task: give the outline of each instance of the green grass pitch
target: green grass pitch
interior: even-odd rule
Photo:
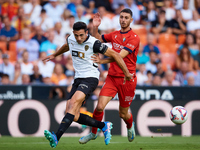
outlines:
[[[99,137],[95,140],[93,140],[83,145],[79,144],[78,139],[79,141],[79,137],[62,137],[59,142],[58,146],[55,148],[58,150],[200,150],[200,136],[184,137],[179,136],[165,137],[143,137],[137,136],[133,142],[128,142],[127,137],[115,136],[113,136],[110,144],[109,145],[105,145],[103,137]],[[48,141],[43,137],[35,137],[15,138],[7,136],[3,136],[1,137],[0,138],[0,150],[45,150],[52,149],[49,145]]]

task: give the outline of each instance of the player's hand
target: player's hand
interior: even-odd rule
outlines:
[[[128,73],[130,74],[125,75],[124,79],[124,83],[122,84],[125,84],[128,79],[129,82],[132,78],[133,80],[133,74],[132,74]]]
[[[95,63],[101,64],[101,60],[98,54],[93,54],[93,56],[91,56],[91,60]]]
[[[46,57],[41,61],[46,62],[47,62],[55,58],[54,54],[50,55]]]
[[[100,13],[98,12],[94,14],[93,21],[93,25],[94,27],[98,27],[101,23]]]

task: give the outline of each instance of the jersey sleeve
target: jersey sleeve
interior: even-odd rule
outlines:
[[[130,53],[134,52],[136,47],[139,45],[140,41],[139,37],[137,36],[139,35],[135,35],[136,37],[131,39],[127,42],[126,47],[125,45],[123,49],[125,49],[126,50]]]
[[[107,46],[99,41],[100,40],[96,40],[94,43],[93,48],[93,52],[95,53],[99,53],[103,54],[107,51],[108,47],[109,46]]]
[[[108,34],[104,34],[103,33],[102,38],[105,43],[109,42],[112,42],[112,32]]]

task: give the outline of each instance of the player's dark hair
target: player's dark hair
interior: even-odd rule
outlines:
[[[87,25],[83,22],[79,21],[79,22],[74,23],[73,28],[74,31],[78,31],[82,29],[84,29],[85,33],[87,30]]]
[[[126,8],[124,9],[119,13],[126,12],[124,13],[129,13],[131,16],[132,18],[132,11],[130,9]]]

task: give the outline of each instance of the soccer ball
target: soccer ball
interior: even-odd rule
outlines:
[[[188,117],[187,111],[184,107],[180,106],[175,106],[175,108],[174,106],[170,112],[170,118],[172,122],[179,125],[184,123],[184,121],[185,123]]]

